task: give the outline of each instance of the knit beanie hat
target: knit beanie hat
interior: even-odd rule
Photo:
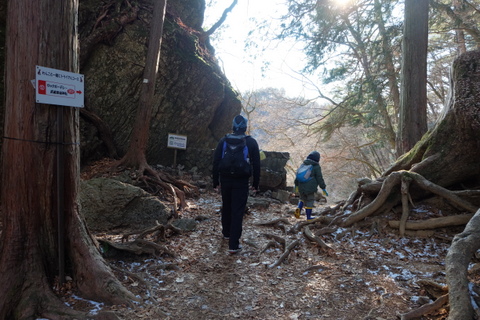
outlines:
[[[309,159],[316,162],[319,162],[320,158],[320,153],[316,151],[312,151],[307,157],[307,159]]]
[[[247,126],[247,119],[240,115],[237,115],[233,120],[232,127],[233,125],[233,132],[238,132],[242,133],[246,132]]]

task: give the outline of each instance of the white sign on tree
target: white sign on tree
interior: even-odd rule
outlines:
[[[84,108],[84,75],[60,70],[40,66],[36,66],[36,77],[35,81],[36,93],[36,101],[37,103],[58,105]]]

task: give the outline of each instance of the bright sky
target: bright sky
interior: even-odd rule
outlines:
[[[254,21],[260,22],[266,19],[270,19],[269,27],[274,28],[279,24],[278,19],[286,9],[283,0],[239,0],[237,5],[228,15],[219,34],[213,36],[212,43],[216,51],[216,55],[227,77],[235,88],[242,92],[269,87],[285,89],[287,95],[292,97],[303,96],[311,97],[315,94],[305,88],[305,84],[300,79],[299,71],[304,67],[305,61],[301,51],[301,46],[292,42],[272,43],[259,42],[259,32],[253,31],[252,35],[248,35],[257,25]],[[204,28],[207,29],[220,18],[224,11],[234,0],[214,0],[214,6],[206,8]],[[245,48],[245,43],[249,40],[255,40],[260,46]],[[264,69],[266,61],[269,65],[268,69]],[[266,48],[260,48],[266,44]]]

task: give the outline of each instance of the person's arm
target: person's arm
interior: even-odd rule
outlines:
[[[260,156],[259,147],[257,142],[254,138],[250,137],[248,137],[247,144],[247,146],[249,150],[249,154],[251,163],[253,170],[253,180],[252,185],[255,190],[258,190],[259,186],[260,178],[260,172],[261,168],[260,161]]]
[[[318,170],[316,170],[315,178],[319,187],[323,190],[326,189],[326,185],[324,181],[322,173],[321,168],[322,167],[318,166]]]
[[[213,188],[216,188],[220,184],[219,179],[219,173],[218,168],[221,158],[222,160],[223,143],[224,139],[222,138],[218,144],[215,150],[213,157],[212,175],[213,181]]]

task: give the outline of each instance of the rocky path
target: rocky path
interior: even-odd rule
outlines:
[[[257,223],[286,217],[292,225],[299,221],[292,216],[294,206],[272,202],[268,209],[252,209],[244,220],[243,251],[236,255],[227,254],[228,243],[222,239],[220,229],[220,197],[213,193],[206,193],[199,199],[189,201],[189,208],[183,213],[182,218],[205,217],[198,224],[195,231],[180,235],[173,235],[167,239],[167,246],[179,255],[175,258],[161,257],[140,257],[109,261],[120,270],[127,270],[131,273],[116,272],[130,290],[142,298],[143,302],[132,308],[113,307],[124,319],[349,319],[396,319],[398,314],[417,308],[430,299],[418,289],[417,280],[430,279],[441,283],[445,281],[443,260],[450,243],[433,239],[420,239],[400,238],[392,234],[370,235],[368,230],[342,234],[342,229],[335,234],[321,237],[333,250],[324,250],[305,239],[302,233],[288,234],[281,228],[258,226]],[[270,240],[265,234],[285,238],[287,245],[298,239],[298,244],[286,259],[276,267],[272,267],[282,254],[284,250],[280,245],[263,250]],[[423,319],[445,319],[445,309],[437,314]],[[94,313],[97,306],[91,306]]]

